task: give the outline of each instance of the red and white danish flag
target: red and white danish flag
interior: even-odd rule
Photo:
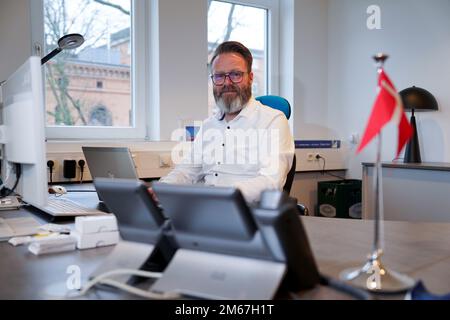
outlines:
[[[378,88],[379,92],[375,102],[361,142],[357,150],[357,154],[376,136],[377,136],[385,125],[390,121],[395,121],[398,126],[398,137],[397,158],[405,145],[412,136],[413,130],[404,112],[402,101],[393,84],[382,68],[379,69]]]

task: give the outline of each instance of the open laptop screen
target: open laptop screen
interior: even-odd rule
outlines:
[[[91,147],[83,146],[82,149],[91,175],[93,179],[98,178],[109,178],[132,179],[138,179],[138,175],[135,166],[131,153],[127,147]]]

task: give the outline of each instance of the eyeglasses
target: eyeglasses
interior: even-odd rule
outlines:
[[[224,84],[227,77],[229,78],[231,82],[236,83],[240,83],[243,79],[243,75],[247,72],[237,71],[231,71],[233,72],[226,73],[222,73],[212,74],[211,77],[212,81],[214,85],[222,85]]]

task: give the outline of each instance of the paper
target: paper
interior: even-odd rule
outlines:
[[[16,196],[8,196],[0,199],[0,210],[10,210],[19,209],[19,208],[21,205]]]
[[[55,237],[49,237],[48,239],[36,242],[32,242],[28,248],[29,251],[36,255],[68,251],[72,251],[76,249],[76,240],[73,236],[67,235],[59,235]]]
[[[23,217],[19,218],[0,218],[0,241],[5,241],[12,237],[31,235],[38,233],[40,225],[37,220],[31,217]]]

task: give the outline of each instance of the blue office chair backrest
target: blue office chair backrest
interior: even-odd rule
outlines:
[[[266,96],[261,96],[254,98],[259,101],[263,104],[272,108],[282,111],[285,115],[288,120],[291,115],[291,108],[289,102],[284,98],[279,96],[269,95],[264,95]],[[283,190],[289,194],[292,186],[295,174],[296,166],[296,157],[294,152],[294,156],[292,166],[289,172],[288,172],[285,184]]]
[[[279,96],[271,95],[264,95],[266,96],[261,96],[254,98],[259,101],[263,104],[265,105],[281,111],[285,114],[286,118],[289,119],[291,115],[291,107],[288,101],[284,98]]]

